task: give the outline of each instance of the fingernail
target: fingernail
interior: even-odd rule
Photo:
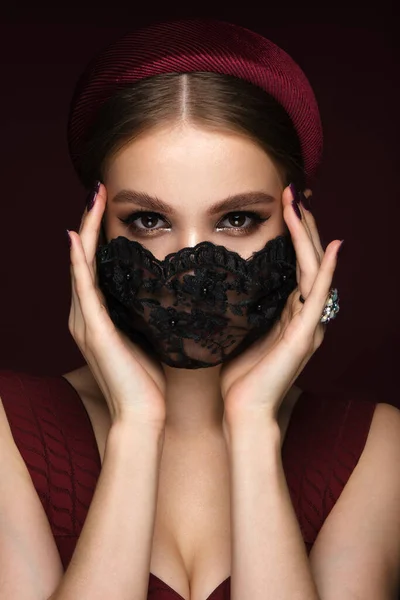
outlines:
[[[303,206],[307,211],[311,212],[311,195],[308,199],[302,191],[300,194],[300,196],[301,202]]]
[[[101,182],[99,180],[95,182],[94,189],[90,191],[87,198],[86,203],[88,213],[93,207],[100,187]]]
[[[301,221],[302,218],[301,213],[298,205],[296,201],[294,200],[292,200],[291,204],[297,216]]]
[[[337,252],[337,256],[338,256],[343,246],[344,240],[342,240],[340,246],[338,248]]]
[[[290,183],[289,187],[291,191],[293,199],[296,203],[299,203],[300,200],[299,195],[294,184],[295,183]]]
[[[299,195],[294,184],[295,183],[291,183],[290,182],[289,187],[291,191],[293,199],[291,204],[298,218],[301,220],[302,218],[300,210],[298,204],[300,200]]]
[[[71,247],[71,239],[70,234],[68,229],[66,229],[67,235],[68,235],[68,239],[69,247]]]

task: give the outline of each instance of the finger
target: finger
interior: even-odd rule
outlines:
[[[87,216],[90,212],[96,199],[101,183],[98,179],[94,184],[92,188],[87,195],[85,209],[82,215],[80,226],[78,232],[81,233],[85,220]]]
[[[68,232],[70,244],[70,270],[71,292],[71,304],[69,318],[69,322],[71,333],[75,333],[80,330],[83,326],[82,309],[79,296],[77,292],[76,277],[74,265],[72,261],[73,243],[73,232],[67,230]]]
[[[295,250],[296,254],[298,274],[298,283],[301,294],[305,297],[310,293],[312,287],[319,268],[319,264],[312,240],[304,225],[303,221],[299,219],[294,210],[292,204],[293,196],[289,186],[283,191],[283,215],[289,230]]]
[[[92,328],[94,332],[98,329],[100,323],[109,328],[112,322],[109,317],[105,306],[100,295],[95,287],[92,274],[86,259],[86,256],[80,236],[74,231],[70,231],[71,245],[71,266],[74,301],[79,303],[83,318],[87,326]]]
[[[337,254],[341,244],[341,240],[333,240],[327,247],[313,286],[303,305],[302,309],[298,314],[303,323],[310,333],[314,334],[316,328],[320,322],[321,317],[327,301],[332,284],[333,277],[337,264]]]
[[[69,320],[71,332],[86,362],[89,366],[100,388],[106,394],[110,393],[109,387],[102,376],[102,370],[99,366],[97,358],[86,346],[85,341],[87,324],[82,309],[82,304],[85,311],[85,302],[81,303],[83,286],[79,282],[79,263],[85,262],[88,269],[82,245],[79,241],[79,235],[74,232],[69,232],[71,243],[71,267],[70,265],[72,294],[71,301],[71,306]]]
[[[90,267],[94,266],[94,259],[99,240],[102,220],[107,200],[107,194],[106,187],[102,184],[100,184],[93,206],[90,211],[86,214],[80,234],[80,236],[87,260]]]
[[[310,230],[308,226],[307,220],[305,216],[305,212],[303,204],[300,202],[298,202],[298,207],[301,214],[301,219],[304,226],[310,238],[311,239],[312,239],[312,235]],[[302,200],[304,194],[303,192],[299,192],[297,198],[298,200]],[[316,252],[318,259],[318,263],[319,265],[321,261],[319,256],[317,252]]]
[[[317,228],[315,219],[312,213],[305,206],[301,200],[300,204],[300,208],[304,224],[307,228],[310,236],[312,240],[320,262],[321,262],[324,254],[324,250],[322,246],[319,233]],[[305,190],[304,194],[306,197],[309,190]],[[300,199],[302,199],[302,195],[300,193]]]
[[[79,232],[81,241],[85,254],[88,266],[94,280],[96,267],[94,258],[98,244],[102,221],[107,199],[107,194],[105,186],[99,182],[98,191],[95,188],[92,193],[92,207],[90,210],[86,209],[83,215]]]

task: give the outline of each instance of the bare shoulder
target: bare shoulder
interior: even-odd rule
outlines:
[[[377,403],[373,415],[366,443],[355,471],[354,476],[354,480],[359,476],[372,484],[374,479],[376,483],[381,476],[385,481],[386,486],[382,483],[381,491],[384,495],[385,490],[388,495],[393,497],[395,491],[400,502],[400,481],[398,465],[400,464],[400,409],[393,405],[388,403]],[[382,506],[385,502],[384,496],[382,498]]]
[[[377,403],[372,419],[366,445],[363,454],[370,460],[374,460],[378,452],[388,452],[393,455],[393,452],[397,453],[398,458],[400,462],[400,409],[393,405],[388,403]]]
[[[376,427],[382,426],[383,423],[389,423],[393,422],[395,427],[400,425],[400,409],[394,405],[389,403],[378,402],[374,412],[372,424]],[[375,424],[378,423],[378,426]]]
[[[314,577],[322,597],[343,597],[347,594],[359,598],[395,598],[400,585],[400,575],[398,567],[400,563],[400,547],[399,543],[400,523],[400,410],[395,406],[388,403],[376,403],[366,443],[360,458],[343,491],[319,533],[310,555],[310,561]]]

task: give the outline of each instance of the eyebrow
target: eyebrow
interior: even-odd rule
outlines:
[[[271,204],[276,200],[273,196],[262,191],[250,191],[232,195],[213,205],[208,209],[207,214],[211,216],[223,212],[227,212],[231,210],[242,209],[247,206],[261,204]],[[173,216],[177,214],[177,211],[159,198],[151,196],[145,192],[123,189],[116,194],[111,201],[114,203],[131,203],[153,212],[161,212],[165,214]]]

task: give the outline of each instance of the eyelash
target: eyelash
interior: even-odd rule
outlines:
[[[163,228],[150,229],[137,227],[134,223],[135,220],[146,215],[150,215],[154,218],[160,219],[165,221],[166,219],[160,213],[145,211],[137,211],[124,218],[119,218],[121,222],[126,225],[136,233],[143,235],[153,235],[155,231]],[[254,222],[252,224],[245,227],[224,227],[223,229],[239,232],[239,236],[242,232],[246,233],[257,229],[260,225],[268,220],[270,216],[264,218],[258,213],[250,211],[240,211],[238,212],[231,212],[226,214],[221,220],[222,221],[231,215],[239,216],[243,215],[252,218]]]

